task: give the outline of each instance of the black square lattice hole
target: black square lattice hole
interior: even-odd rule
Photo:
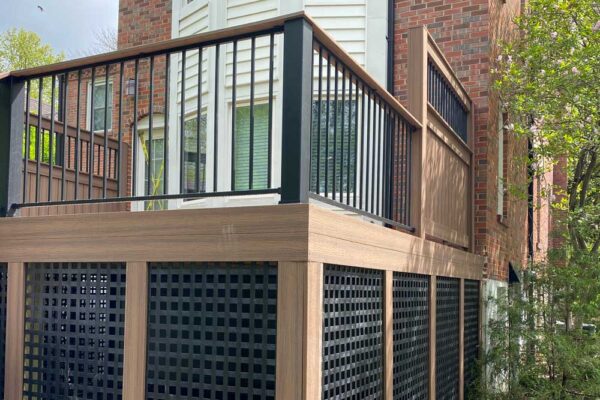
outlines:
[[[4,383],[5,361],[5,346],[6,324],[6,312],[7,290],[7,263],[0,263],[0,366],[2,367],[0,371],[0,396],[4,399]]]
[[[67,400],[76,399],[112,400],[122,399],[123,348],[125,295],[125,264],[83,263],[27,264],[26,284],[25,345],[23,399]]]
[[[270,263],[235,264],[225,263],[150,263],[148,333],[147,400],[180,399],[264,400],[275,398],[276,329],[277,297],[277,266]]]
[[[436,397],[438,400],[453,399],[458,399],[459,375],[459,310],[460,282],[458,279],[439,277],[437,279],[436,306]]]
[[[474,385],[477,375],[479,351],[480,289],[480,285],[479,281],[469,280],[465,280],[464,287],[464,375],[465,399],[475,399]]]
[[[429,276],[405,273],[394,273],[393,282],[393,357],[394,361],[393,368],[393,399],[398,400],[409,400],[428,399],[429,395]]]
[[[378,400],[382,398],[382,369],[383,365],[382,348],[382,319],[383,275],[381,271],[341,266],[325,265],[324,272],[323,346],[323,400],[332,399],[367,399]]]

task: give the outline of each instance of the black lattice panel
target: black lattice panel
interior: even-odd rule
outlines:
[[[2,367],[0,370],[0,396],[4,397],[4,382],[5,360],[5,346],[6,324],[6,312],[7,290],[7,264],[3,263],[0,263],[0,366]]]
[[[382,398],[382,369],[383,365],[382,350],[382,320],[383,276],[381,271],[330,265],[324,267],[323,359],[323,400],[332,399],[341,400],[345,399],[378,400]]]
[[[473,398],[472,389],[477,376],[477,363],[479,355],[479,322],[480,314],[480,282],[472,280],[465,280],[464,287],[464,361],[465,365],[464,370],[464,376],[465,398]]]
[[[458,279],[437,277],[436,308],[436,397],[439,400],[452,399],[458,399],[459,373],[459,301],[460,283]]]
[[[394,358],[393,371],[393,396],[395,400],[409,400],[428,399],[429,395],[428,387],[429,383],[429,276],[404,273],[394,273],[393,282],[393,342]]]
[[[179,399],[252,399],[263,400],[275,398],[276,327],[277,299],[277,269],[274,264],[266,263],[243,264],[215,263],[156,263],[150,265],[148,332],[147,385],[146,400]]]
[[[123,351],[125,296],[125,264],[83,263],[27,264],[26,285],[25,343],[23,399],[67,400],[76,399],[113,400],[122,398]]]

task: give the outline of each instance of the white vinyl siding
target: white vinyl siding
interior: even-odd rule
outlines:
[[[367,5],[366,0],[306,0],[305,7],[306,12],[323,28],[361,65],[365,67],[366,53],[366,25]]]

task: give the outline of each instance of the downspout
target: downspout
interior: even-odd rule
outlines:
[[[395,0],[388,0],[388,21],[387,44],[387,75],[386,84],[388,92],[394,95],[394,37],[395,19],[394,6]]]

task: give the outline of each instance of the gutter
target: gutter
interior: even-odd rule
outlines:
[[[388,0],[388,21],[387,44],[387,70],[386,85],[387,89],[390,94],[394,95],[394,87],[393,83],[394,79],[394,39],[395,17],[394,8],[395,0]]]

